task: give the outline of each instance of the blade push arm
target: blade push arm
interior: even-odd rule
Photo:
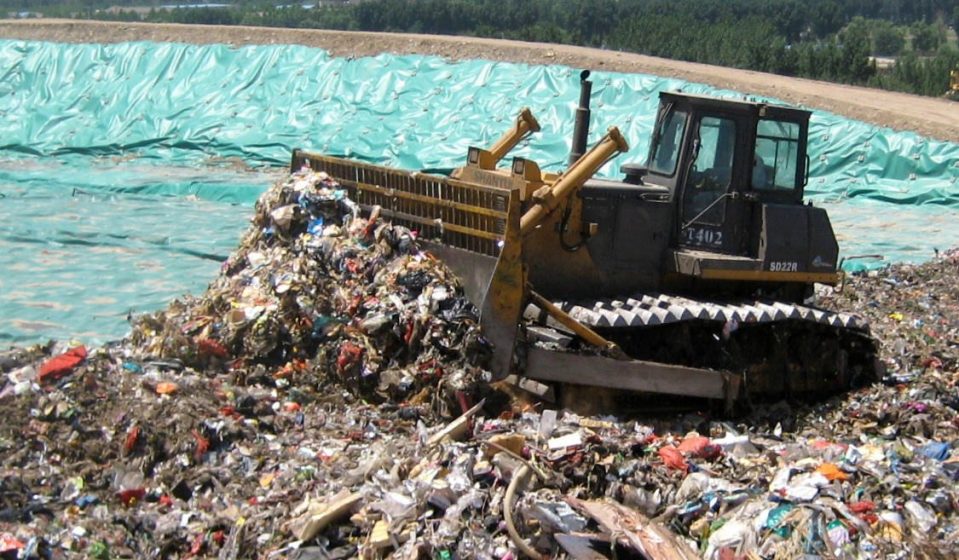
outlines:
[[[629,149],[628,143],[616,127],[611,127],[601,141],[581,157],[562,174],[552,185],[546,185],[535,192],[533,196],[534,203],[521,218],[520,227],[521,235],[525,236],[534,230],[551,213],[570,196],[574,193],[607,162],[616,155]]]
[[[540,131],[540,125],[529,108],[523,108],[517,117],[512,127],[501,135],[499,139],[487,150],[476,147],[469,147],[467,166],[487,170],[494,170],[499,162],[520,142],[531,134]],[[452,177],[462,176],[464,169],[460,168],[453,172]]]

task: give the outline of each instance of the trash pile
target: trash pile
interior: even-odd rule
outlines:
[[[954,557],[959,539],[959,294],[956,286],[959,252],[945,253],[927,265],[894,267],[850,280],[844,291],[820,294],[826,305],[867,315],[883,342],[884,382],[814,405],[775,403],[758,406],[747,418],[723,419],[700,413],[637,419],[579,416],[524,397],[517,389],[490,387],[484,366],[491,351],[455,278],[436,260],[416,248],[416,232],[360,215],[354,203],[325,175],[301,170],[273,187],[258,201],[252,227],[203,296],[178,301],[156,314],[135,318],[129,338],[94,350],[63,342],[0,353],[0,406],[0,557],[16,558],[94,557],[257,558],[687,558],[859,558]]]
[[[491,349],[480,333],[475,308],[463,295],[456,278],[432,256],[417,250],[414,231],[359,216],[359,208],[327,174],[302,170],[258,200],[253,226],[204,296],[174,303],[166,311],[137,319],[130,338],[135,359],[175,360],[199,370],[233,371],[244,385],[256,377],[269,376],[278,389],[317,391],[334,382],[363,398],[379,401],[430,401],[440,413],[448,415],[445,405],[459,406],[478,385],[487,383],[482,366]]]

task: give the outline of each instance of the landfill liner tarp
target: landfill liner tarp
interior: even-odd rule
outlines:
[[[305,147],[412,169],[457,167],[470,145],[484,145],[497,138],[521,107],[530,106],[543,126],[541,137],[519,152],[556,171],[566,160],[578,97],[578,71],[563,66],[537,66],[480,60],[448,61],[438,57],[388,54],[361,58],[338,58],[318,49],[299,46],[229,46],[139,42],[99,45],[0,40],[0,66],[4,78],[0,86],[0,156],[133,156],[169,162],[196,161],[198,157],[237,157],[252,163],[285,164],[293,147]],[[959,146],[898,132],[816,111],[812,121],[809,150],[812,165],[810,191],[821,196],[874,199],[902,204],[938,204],[955,208],[959,201]],[[644,160],[660,91],[672,90],[744,98],[744,94],[674,79],[647,75],[595,72],[593,125],[594,136],[617,124],[633,149],[605,171],[614,175],[621,162]]]

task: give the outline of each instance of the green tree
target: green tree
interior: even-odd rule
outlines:
[[[871,49],[869,35],[865,26],[848,26],[839,36],[841,42],[840,59],[837,78],[842,81],[857,83],[865,83],[873,73],[874,68],[870,63],[870,53]]]
[[[896,27],[889,22],[884,20],[877,20],[876,24],[873,29],[873,51],[876,55],[883,56],[895,56],[900,54],[905,46],[905,35],[901,28]]]
[[[915,24],[911,27],[912,39],[912,46],[914,50],[920,53],[930,53],[938,49],[943,40],[943,35],[941,30],[937,24],[928,24],[920,22]]]

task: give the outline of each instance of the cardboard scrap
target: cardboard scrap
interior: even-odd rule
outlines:
[[[522,455],[523,450],[526,445],[526,439],[523,435],[517,434],[496,434],[488,440],[491,445],[486,446],[484,454],[487,458],[491,457],[505,449],[516,455]]]
[[[698,554],[665,527],[651,520],[636,510],[610,500],[588,501],[569,497],[565,500],[577,510],[593,519],[606,531],[615,538],[617,543],[635,550],[651,560],[691,560],[699,558]]]
[[[376,522],[369,536],[368,543],[371,547],[378,550],[390,546],[392,541],[387,522],[381,519]]]
[[[363,499],[363,495],[359,493],[353,493],[343,489],[328,501],[309,503],[306,512],[294,521],[293,531],[297,539],[303,541],[310,540],[331,523],[349,514]]]

